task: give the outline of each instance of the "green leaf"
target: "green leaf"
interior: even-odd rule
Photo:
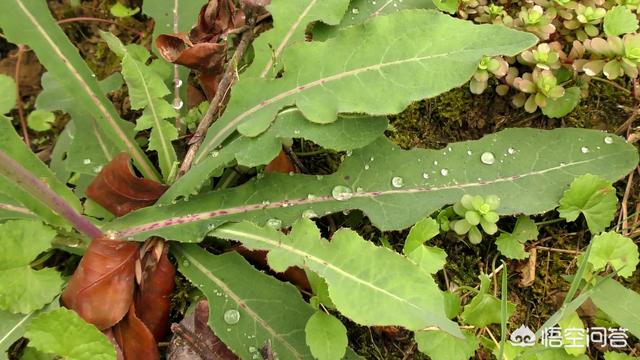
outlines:
[[[581,213],[584,215],[591,233],[596,234],[604,231],[614,218],[617,207],[616,189],[611,185],[611,181],[592,174],[585,174],[575,179],[564,193],[560,201],[560,206],[558,209],[560,216],[568,221],[575,221]],[[588,149],[590,149],[585,146],[580,150]]]
[[[66,125],[64,134],[69,137],[69,144],[64,144],[64,138],[58,138],[54,150],[59,157],[59,165],[69,172],[76,172],[93,177],[110,161],[121,151],[113,144],[105,133],[91,117],[90,113],[84,110],[79,101],[72,93],[68,93],[61,83],[49,73],[44,73],[41,79],[43,89],[36,99],[36,109],[50,111],[62,111],[70,115],[73,120]],[[120,74],[115,74],[99,82],[102,93],[105,94],[121,87],[122,83],[122,78]],[[133,125],[126,122],[127,131],[133,132]],[[58,146],[66,146],[66,149],[59,149]],[[67,182],[68,177],[60,180]]]
[[[421,245],[406,255],[410,260],[416,264],[427,273],[434,274],[443,269],[446,262],[447,254],[442,248]]]
[[[502,254],[508,258],[515,259],[522,259],[527,258],[529,254],[524,249],[524,243],[529,240],[533,240],[537,238],[538,234],[538,229],[533,220],[526,216],[520,216],[517,220],[513,233],[501,233],[496,241],[497,248]]]
[[[460,318],[466,323],[478,327],[482,327],[496,323],[501,323],[501,301],[494,296],[488,294],[491,279],[485,274],[481,274],[480,279],[481,283],[479,293],[465,306]],[[515,305],[509,302],[507,304],[507,319],[509,318],[515,309]]]
[[[542,110],[543,114],[551,118],[560,118],[570,113],[579,103],[581,99],[581,91],[579,87],[571,87],[566,89],[564,95],[561,97],[556,99],[550,98],[547,99],[547,104]]]
[[[403,252],[406,256],[406,254],[410,253],[430,239],[438,235],[440,230],[440,227],[436,220],[430,218],[426,218],[416,223],[410,230],[403,248]]]
[[[316,311],[309,319],[305,327],[306,341],[315,359],[322,360],[339,360],[343,358],[348,344],[347,331],[344,325],[336,318],[322,311]]]
[[[34,110],[28,115],[27,122],[29,128],[33,130],[38,132],[45,131],[51,129],[52,124],[55,120],[55,116],[52,112],[40,110]]]
[[[384,117],[354,116],[341,116],[334,122],[330,124],[317,124],[307,121],[300,112],[294,109],[281,112],[277,120],[264,136],[256,138],[238,137],[218,151],[214,152],[199,164],[193,167],[184,176],[177,180],[159,200],[158,204],[167,204],[181,196],[188,197],[197,192],[204,183],[236,158],[240,164],[247,166],[256,166],[268,163],[279,154],[282,148],[282,139],[299,138],[310,140],[324,148],[341,151],[361,148],[371,143],[382,136],[387,128],[388,120]]]
[[[26,314],[14,314],[1,310],[0,311],[0,360],[8,360],[7,351],[12,344],[23,336],[27,326],[35,316],[43,312],[50,311],[59,308],[58,301],[54,301],[41,310],[36,311]]]
[[[37,216],[17,201],[7,195],[0,193],[0,220],[15,219],[28,219],[33,220],[37,219]]]
[[[159,180],[155,170],[135,141],[124,120],[120,119],[113,104],[102,94],[97,80],[81,57],[78,51],[57,24],[50,12],[46,2],[41,0],[8,0],[3,5],[13,10],[0,12],[0,26],[8,40],[16,44],[26,44],[35,52],[39,60],[68,93],[76,97],[77,103],[86,113],[91,114],[84,121],[95,119],[97,124],[109,138],[118,150],[128,152],[134,160],[142,173],[151,179]]]
[[[604,270],[609,263],[617,273],[619,275],[626,278],[632,276],[640,260],[637,246],[632,239],[621,235],[615,232],[611,231],[594,236],[592,240],[592,249],[589,257],[588,262],[593,265],[593,271],[599,271]]]
[[[606,279],[601,284],[591,295],[591,299],[596,306],[601,310],[613,321],[626,329],[636,337],[640,337],[640,294],[624,287],[624,286],[612,279]]]
[[[288,106],[296,105],[308,120],[318,123],[329,123],[335,121],[338,113],[365,113],[373,115],[382,115],[398,113],[415,100],[432,97],[465,83],[474,74],[481,57],[502,54],[514,55],[536,43],[537,39],[534,35],[515,31],[502,26],[486,25],[479,26],[433,11],[412,10],[376,18],[362,25],[346,28],[334,38],[323,42],[298,42],[287,50],[283,62],[286,72],[276,80],[248,78],[239,81],[233,89],[224,115],[212,125],[195,160],[200,162],[236,130],[246,136],[255,137],[267,130],[279,111]],[[353,42],[361,44],[354,53]],[[327,59],[319,67],[317,59]],[[453,40],[450,36],[451,32],[459,35]]]
[[[149,140],[149,149],[158,153],[160,167],[165,180],[167,180],[177,159],[172,143],[178,136],[178,131],[175,126],[165,119],[174,118],[177,114],[171,105],[163,98],[171,93],[160,76],[148,67],[145,63],[149,56],[148,52],[144,49],[140,51],[138,47],[124,46],[116,36],[108,32],[100,32],[101,36],[115,53],[122,58],[122,74],[128,86],[130,100],[132,109],[137,110],[144,109],[143,115],[138,119],[135,131],[151,129]]]
[[[609,351],[604,354],[604,359],[607,360],[636,360],[640,359],[639,357],[633,357],[627,354],[618,352],[613,352]]]
[[[121,3],[120,2],[116,2],[115,4],[111,6],[110,11],[111,14],[116,17],[123,18],[130,17],[140,12],[140,8],[138,7],[133,8],[129,8]]]
[[[243,75],[247,78],[275,78],[275,76],[282,67],[282,55],[293,43],[304,42],[307,25],[315,21],[321,21],[327,24],[334,25],[338,24],[344,15],[350,0],[274,0],[266,9],[271,13],[274,23],[273,29],[262,34],[252,43],[256,55],[251,65]]]
[[[458,10],[459,2],[458,0],[433,0],[434,5],[439,9],[448,13],[452,14],[456,12]]]
[[[633,33],[639,28],[637,16],[626,6],[617,6],[612,9],[607,11],[607,13],[604,19],[604,31],[609,36],[617,36],[629,33]]]
[[[17,162],[34,176],[43,181],[59,196],[68,204],[78,212],[81,208],[80,203],[71,190],[67,188],[65,184],[58,180],[48,167],[26,146],[22,140],[16,133],[10,121],[5,118],[0,118],[0,152],[5,154]],[[10,177],[16,173],[11,169],[0,169],[0,192],[14,199],[25,208],[39,216],[48,223],[52,225],[64,227],[68,225],[59,214],[55,212],[43,202],[42,195],[34,192],[30,182],[26,181],[20,184],[14,182]],[[5,171],[9,172],[3,175]]]
[[[263,224],[274,218],[281,220],[284,226],[290,225],[306,212],[321,215],[353,209],[361,209],[377,227],[383,230],[395,230],[405,228],[446,205],[457,202],[465,193],[484,196],[499,194],[503,197],[498,212],[502,215],[525,214],[538,214],[555,208],[562,193],[574,178],[582,174],[592,173],[612,181],[620,178],[634,169],[638,161],[637,149],[622,138],[605,134],[599,131],[564,128],[550,131],[523,128],[506,130],[477,140],[452,144],[445,151],[416,149],[405,151],[383,138],[347,156],[337,172],[327,176],[275,174],[266,174],[235,188],[190,197],[188,201],[181,201],[173,205],[154,206],[133,212],[107,225],[105,229],[117,231],[124,238],[142,240],[154,235],[178,241],[197,242],[212,228],[227,222],[245,220]],[[493,152],[497,160],[493,165],[486,165],[479,160],[483,152]],[[403,187],[397,188],[392,185],[393,177],[402,177]],[[585,154],[580,151],[581,146],[587,146],[593,150]]]
[[[241,241],[246,248],[269,250],[268,259],[269,264],[274,271],[281,272],[294,265],[315,272],[327,282],[331,299],[341,313],[357,323],[368,326],[375,325],[397,325],[412,330],[416,330],[431,326],[437,326],[444,331],[457,335],[461,334],[457,326],[445,316],[443,297],[432,277],[419,270],[417,266],[399,254],[365,241],[355,232],[345,229],[338,230],[329,242],[321,238],[318,228],[311,220],[304,219],[295,223],[288,236],[268,226],[262,228],[247,222],[226,225],[215,230],[213,234],[222,238]],[[385,268],[384,272],[369,270]]]
[[[564,349],[569,355],[577,356],[586,352],[587,344],[587,335],[583,334],[575,334],[571,329],[585,329],[585,326],[576,311],[572,312],[567,314],[557,323],[562,330]],[[578,338],[574,340],[571,338]]]
[[[12,220],[0,225],[0,309],[15,313],[27,314],[42,307],[51,301],[60,292],[63,282],[58,272],[51,268],[47,268],[36,271],[28,264],[40,254],[51,247],[51,243],[56,235],[55,231],[39,222],[23,220]]]
[[[13,78],[3,74],[0,74],[0,93],[4,94],[0,98],[0,115],[6,114],[14,108],[16,104],[16,86]]]
[[[352,0],[341,22],[336,26],[332,26],[321,23],[315,24],[313,28],[313,37],[314,41],[323,41],[336,35],[341,30],[349,26],[358,25],[377,17],[388,15],[401,10],[418,9],[434,9],[434,1],[430,0],[405,0],[401,1],[385,0],[380,1],[360,0]]]
[[[476,337],[471,333],[467,331],[463,331],[464,339],[457,338],[443,331],[417,331],[415,334],[415,340],[417,344],[418,350],[427,355],[433,360],[465,360],[474,356],[475,352],[478,348],[479,343]]]
[[[209,325],[217,336],[239,357],[251,359],[264,344],[270,340],[274,351],[283,359],[303,359],[312,358],[305,341],[304,327],[314,311],[302,298],[296,288],[291,284],[281,282],[256,270],[237,253],[228,253],[221,255],[213,255],[195,245],[172,247],[172,251],[178,260],[179,271],[203,292],[209,301]],[[239,319],[234,323],[225,322],[225,313],[234,314],[239,313]]]
[[[61,308],[56,310],[38,315],[28,326],[25,337],[29,339],[30,346],[44,353],[60,355],[69,360],[116,360],[116,351],[107,337],[94,326],[85,322],[73,311],[65,308]]]
[[[42,353],[35,349],[27,346],[24,350],[20,359],[21,360],[56,360],[57,357],[54,355]]]

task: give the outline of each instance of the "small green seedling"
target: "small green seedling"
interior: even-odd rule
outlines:
[[[485,233],[491,235],[496,233],[498,229],[496,223],[499,219],[498,214],[494,211],[500,206],[500,200],[496,195],[491,195],[484,198],[478,195],[474,196],[465,194],[458,203],[454,204],[453,209],[456,214],[462,217],[462,219],[451,221],[449,226],[459,235],[468,234],[470,242],[474,244],[479,244],[482,239],[482,234],[478,226],[479,225]]]

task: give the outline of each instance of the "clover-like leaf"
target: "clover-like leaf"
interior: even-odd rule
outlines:
[[[116,360],[116,352],[113,346],[105,335],[92,325],[85,322],[73,311],[63,308],[42,314],[32,320],[24,336],[29,339],[29,345],[41,352],[59,355],[68,360]]]
[[[614,232],[606,232],[595,236],[592,240],[592,247],[588,261],[593,265],[595,271],[603,270],[609,263],[617,271],[619,276],[626,277],[631,276],[635,270],[639,262],[639,258],[638,247],[631,239]]]
[[[425,218],[416,223],[410,230],[404,245],[403,253],[408,254],[420,246],[426,241],[434,237],[439,234],[440,227],[437,221],[431,218]]]
[[[27,122],[29,128],[35,131],[40,131],[38,132],[45,131],[51,129],[52,124],[55,120],[55,116],[52,112],[48,111],[40,110],[34,110],[28,115]]]
[[[604,19],[604,31],[609,36],[618,36],[623,34],[635,32],[639,26],[637,17],[630,9],[625,6],[617,6],[608,11]]]
[[[566,89],[565,90],[565,94],[559,98],[556,99],[552,98],[547,98],[547,104],[542,110],[543,114],[549,117],[554,118],[559,118],[564,116],[570,113],[579,103],[581,99],[581,91],[579,87],[571,87]]]
[[[505,256],[512,259],[523,259],[528,257],[528,253],[524,250],[524,244],[526,241],[536,239],[538,235],[538,229],[533,220],[526,216],[521,216],[517,219],[515,227],[512,233],[501,233],[496,242],[499,251]]]
[[[316,359],[321,360],[338,360],[342,359],[346,351],[348,341],[346,328],[337,318],[322,311],[317,311],[309,319],[305,327],[306,341],[310,348],[311,352]]]
[[[478,327],[483,327],[487,325],[501,322],[501,301],[494,296],[488,294],[490,283],[489,275],[483,274],[479,276],[481,282],[478,294],[465,306],[461,316],[465,323]],[[509,318],[515,309],[515,304],[508,302],[507,305],[507,319]]]
[[[560,201],[560,205],[558,209],[560,216],[568,221],[575,221],[581,213],[584,215],[591,233],[596,234],[602,232],[611,222],[615,216],[617,200],[615,190],[610,182],[597,176],[589,174],[585,174],[573,180],[568,190],[565,191]],[[588,148],[584,147],[581,152],[589,152]]]
[[[48,268],[36,271],[29,264],[40,253],[50,248],[51,242],[55,236],[55,231],[39,222],[26,220],[12,220],[0,225],[0,309],[15,313],[27,313],[41,308],[52,300],[59,293],[62,286],[62,280],[59,274],[53,269]]]
[[[458,338],[442,331],[419,331],[415,333],[415,340],[420,351],[428,356],[433,360],[463,360],[471,358],[474,354],[479,344],[478,340],[471,332],[463,331],[464,338]]]

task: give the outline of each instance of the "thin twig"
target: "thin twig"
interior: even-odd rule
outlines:
[[[594,76],[589,78],[591,79],[605,83],[617,88],[617,89],[622,91],[628,94],[628,95],[632,95],[632,91],[629,90],[614,82],[607,79],[602,78]]]
[[[24,114],[24,107],[20,90],[20,79],[21,65],[26,48],[25,45],[18,45],[18,49],[16,57],[15,73],[16,99],[16,105],[18,113],[19,121],[24,141],[29,148],[31,148],[31,144],[29,136],[26,122]]]
[[[195,133],[189,142],[190,146],[179,170],[177,176],[180,177],[186,173],[190,168],[200,147],[208,129],[216,118],[226,95],[236,79],[236,68],[238,63],[242,58],[249,44],[253,38],[253,21],[251,21],[249,29],[243,34],[232,58],[227,64],[222,78],[215,95],[211,101],[207,112],[199,123]]]
[[[106,19],[102,19],[93,17],[75,17],[69,18],[59,20],[56,22],[60,25],[69,23],[80,22],[100,22],[118,26],[131,31],[137,34],[138,36],[142,37],[146,34],[144,32],[119,23],[115,21]]]

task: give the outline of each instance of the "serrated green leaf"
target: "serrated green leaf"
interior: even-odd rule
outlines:
[[[318,304],[322,304],[326,307],[331,309],[335,309],[335,306],[331,300],[329,293],[328,285],[325,280],[312,271],[305,271],[307,277],[313,293],[315,300],[309,302],[315,307],[313,308],[318,308]],[[316,301],[315,306],[314,301]]]
[[[345,354],[348,343],[347,335],[347,331],[344,325],[337,318],[322,311],[316,311],[309,319],[305,327],[306,341],[315,359],[322,360],[341,360]]]
[[[429,218],[425,218],[416,223],[410,230],[406,240],[404,244],[403,251],[405,255],[410,253],[430,239],[438,235],[440,230],[440,227],[436,220]]]
[[[68,204],[77,211],[81,208],[80,203],[71,190],[67,188],[65,184],[58,180],[48,167],[30,150],[16,133],[11,123],[5,118],[0,118],[0,153],[5,154],[17,162],[34,176],[47,183],[48,187],[52,190]],[[15,174],[14,169],[0,169],[0,192],[14,199],[25,208],[39,216],[51,225],[64,227],[69,225],[61,217],[42,201],[42,194],[35,193],[31,183],[27,181],[18,184],[9,178]]]
[[[405,256],[411,260],[427,273],[434,274],[443,269],[446,262],[447,254],[442,248],[421,245]]]
[[[14,80],[10,77],[4,74],[0,74],[0,92],[2,95],[0,98],[0,115],[6,114],[15,107],[16,103],[16,87]]]
[[[415,334],[415,340],[417,344],[418,350],[427,355],[433,360],[465,360],[471,358],[475,353],[479,345],[477,338],[471,333],[463,330],[464,338],[462,339],[454,337],[447,333],[442,331],[417,331]]]
[[[570,87],[565,90],[565,94],[561,97],[556,99],[550,98],[547,99],[547,104],[542,110],[543,114],[549,117],[554,118],[560,118],[570,113],[579,103],[581,99],[581,91],[579,87]]]
[[[501,233],[496,240],[497,249],[499,250],[502,255],[510,259],[514,259],[521,260],[527,258],[529,255],[529,253],[525,251],[524,245],[513,236],[507,233]]]
[[[131,8],[128,7],[119,2],[116,2],[115,4],[111,6],[110,11],[111,14],[116,17],[123,18],[130,17],[140,12],[140,8],[139,7]]]
[[[459,2],[458,0],[433,0],[434,5],[439,9],[448,13],[452,14],[456,12],[458,10]]]
[[[29,339],[30,346],[44,353],[60,355],[69,360],[116,360],[116,352],[109,339],[94,326],[85,322],[74,311],[63,308],[38,315],[28,326],[25,337]]]
[[[633,33],[639,28],[637,16],[630,9],[625,6],[617,6],[612,9],[608,10],[604,20],[604,31],[609,36],[617,36],[629,33]]]
[[[26,314],[14,314],[1,310],[0,311],[0,360],[8,360],[7,351],[12,344],[23,336],[27,326],[35,316],[43,312],[50,311],[59,308],[58,301],[54,301],[42,309]]]
[[[586,332],[575,334],[575,329],[585,331],[585,327],[577,312],[574,311],[567,314],[557,323],[562,330],[564,349],[569,355],[576,356],[586,353],[588,335]]]
[[[313,30],[313,37],[314,41],[322,41],[335,36],[337,32],[347,27],[363,23],[379,16],[385,16],[401,10],[420,9],[435,9],[434,1],[430,0],[405,0],[401,1],[387,0],[378,1],[364,0],[352,0],[347,10],[345,15],[337,26],[331,26],[323,23],[315,24]]]
[[[637,245],[629,238],[621,235],[615,232],[605,232],[593,237],[592,242],[592,249],[589,257],[588,262],[593,265],[593,270],[598,271],[604,270],[609,263],[619,276],[628,277],[632,276],[640,260]]]
[[[262,34],[253,42],[255,56],[251,65],[243,75],[248,78],[274,78],[282,66],[281,60],[283,52],[293,44],[304,41],[307,25],[315,21],[321,21],[326,24],[335,25],[339,23],[345,13],[350,0],[273,0],[267,8],[274,20],[274,28]]]
[[[624,287],[624,286],[612,279],[606,279],[591,294],[591,299],[596,306],[601,310],[613,321],[618,324],[636,337],[640,337],[640,294]]]
[[[133,135],[128,129],[124,120],[120,119],[113,104],[101,93],[97,80],[81,57],[76,49],[57,24],[50,12],[45,1],[37,0],[7,0],[4,5],[13,10],[0,12],[0,27],[9,41],[18,44],[25,44],[34,50],[39,60],[68,93],[72,94],[76,97],[78,106],[90,115],[84,122],[92,118],[110,139],[118,150],[128,152],[144,175],[158,181],[157,173],[144,153],[134,140]]]
[[[51,129],[52,124],[55,120],[55,116],[52,112],[40,110],[34,110],[28,115],[27,120],[27,124],[29,128],[33,130],[38,132],[45,131]]]
[[[56,232],[52,229],[39,222],[23,220],[12,220],[0,225],[0,309],[14,313],[20,313],[27,314],[41,308],[52,301],[60,292],[63,282],[59,274],[55,269],[48,268],[36,271],[29,265],[40,253],[50,248]]]
[[[481,284],[479,292],[468,304],[464,306],[464,310],[460,316],[465,323],[481,328],[490,324],[497,324],[501,323],[501,303],[499,299],[492,295],[488,294],[491,279],[485,274],[481,274],[480,277]],[[508,302],[507,305],[507,314],[506,318],[508,319],[515,310],[515,304]]]
[[[43,353],[31,347],[27,346],[24,350],[20,359],[21,360],[54,360],[57,358],[55,355]]]
[[[247,222],[227,225],[215,230],[214,234],[219,237],[241,241],[247,248],[269,250],[268,259],[269,264],[276,272],[281,272],[292,266],[297,266],[314,272],[326,280],[331,298],[339,311],[352,320],[363,325],[398,325],[413,330],[421,329],[430,326],[437,326],[443,330],[456,335],[460,334],[456,324],[447,319],[444,310],[443,297],[433,279],[414,264],[399,254],[365,241],[356,233],[343,228],[333,235],[331,242],[322,239],[316,226],[311,220],[301,220],[296,223],[288,236],[268,226],[263,228]],[[374,272],[366,269],[385,268],[385,272]],[[360,296],[354,297],[354,292]]]
[[[108,32],[100,32],[101,36],[115,53],[122,58],[122,74],[128,86],[130,100],[132,109],[137,110],[144,109],[143,115],[138,120],[135,130],[139,131],[151,128],[149,139],[149,149],[158,152],[159,163],[163,177],[167,180],[177,159],[172,143],[179,136],[176,127],[165,119],[177,116],[175,109],[163,98],[171,93],[161,77],[144,63],[149,56],[148,52],[143,48],[128,46],[124,46],[116,36]]]
[[[279,111],[288,106],[296,105],[308,120],[318,123],[329,123],[335,121],[338,113],[363,113],[378,115],[398,113],[413,101],[435,96],[454,87],[464,84],[474,73],[481,58],[486,55],[515,54],[533,45],[538,40],[534,35],[492,25],[477,26],[434,11],[412,10],[376,18],[362,25],[347,28],[335,37],[325,42],[300,42],[290,47],[282,60],[286,71],[283,76],[275,80],[248,78],[239,81],[233,89],[224,115],[213,124],[194,162],[199,162],[237,130],[245,136],[255,137],[267,130]],[[332,59],[319,66],[318,59]],[[353,47],[354,42],[361,44],[355,52]],[[450,38],[451,33],[458,34],[455,39]]]
[[[70,115],[72,120],[66,126],[62,136],[57,139],[54,151],[58,157],[57,166],[68,172],[76,172],[93,177],[110,161],[121,151],[113,144],[105,133],[79,103],[79,99],[62,87],[61,83],[49,73],[44,73],[41,79],[43,89],[36,100],[36,108],[40,110],[53,111],[62,111]],[[99,83],[102,93],[105,94],[121,87],[122,83],[122,78],[120,74],[114,74]],[[127,131],[133,133],[133,124],[125,123]],[[68,137],[69,144],[64,145],[65,137]],[[61,181],[66,182],[68,177],[63,179],[59,176]],[[66,147],[66,149],[58,148],[60,146]],[[52,170],[54,164],[52,159]]]
[[[328,149],[342,151],[361,148],[371,143],[384,134],[388,124],[386,117],[353,116],[341,116],[334,122],[330,124],[317,124],[307,121],[298,110],[284,110],[278,117],[275,123],[264,136],[256,138],[238,137],[218,151],[213,152],[210,156],[194,167],[169,188],[158,201],[159,204],[167,204],[180,196],[187,197],[192,195],[217,172],[236,158],[239,164],[247,166],[257,166],[266,164],[278,155],[282,148],[281,139],[302,138],[309,140]]]
[[[616,191],[611,182],[596,175],[586,174],[575,179],[564,193],[560,201],[560,206],[558,209],[560,216],[568,221],[575,221],[581,213],[584,215],[591,233],[596,234],[604,231],[611,222],[615,216],[617,202]]]
[[[205,294],[209,301],[209,325],[217,336],[238,356],[249,359],[270,340],[274,351],[283,359],[312,359],[311,355],[305,341],[304,327],[314,311],[302,298],[296,288],[290,284],[281,282],[256,270],[237,253],[228,253],[221,255],[213,255],[195,245],[185,245],[171,248],[178,260],[179,271],[184,275]],[[224,314],[228,311],[238,311],[239,319],[237,323],[229,324],[224,319]]]
[[[188,201],[160,207],[150,207],[133,212],[106,225],[106,229],[118,231],[122,237],[142,240],[155,235],[178,241],[197,242],[212,228],[227,222],[245,220],[263,224],[273,218],[280,219],[285,227],[309,211],[320,215],[352,209],[361,209],[370,219],[374,225],[384,230],[403,229],[446,205],[457,202],[465,193],[484,196],[501,194],[501,207],[497,210],[501,215],[536,214],[551,210],[556,207],[564,189],[579,175],[592,173],[612,181],[620,178],[634,169],[638,161],[638,151],[622,138],[605,134],[599,131],[566,128],[549,131],[523,128],[507,130],[473,141],[450,144],[451,151],[417,149],[405,151],[385,139],[381,139],[362,149],[354,151],[334,174],[318,177],[310,175],[267,174],[234,188],[191,197]],[[479,159],[483,152],[493,152],[498,160],[492,165],[483,164]],[[391,184],[394,177],[403,178],[403,187],[397,188]],[[333,195],[334,190],[351,190],[343,197]],[[580,146],[588,146],[593,150],[582,154]]]

